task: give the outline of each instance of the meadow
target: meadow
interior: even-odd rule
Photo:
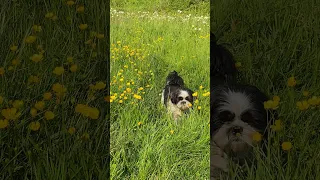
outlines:
[[[116,2],[120,3],[124,1],[113,1],[111,6],[110,36],[111,40],[110,66],[111,70],[110,79],[110,108],[111,113],[110,132],[110,148],[111,160],[110,165],[111,179],[209,179],[209,173],[209,92],[209,68],[210,62],[209,55],[209,4],[200,12],[181,9],[167,11],[161,8],[149,7],[147,1],[143,1],[136,6],[128,3],[124,6],[116,6]],[[164,88],[166,76],[174,69],[184,78],[186,86],[195,91],[194,95],[198,97],[189,116],[183,116],[177,125],[160,102],[162,89]]]
[[[107,2],[92,1],[88,3],[82,0],[76,1],[25,1],[14,0],[1,2],[0,13],[0,100],[0,179],[107,179],[109,171],[108,150],[108,122],[105,117],[107,104],[106,99],[107,76],[108,42],[108,6]]]
[[[268,150],[265,155],[258,153],[258,164],[256,168],[245,168],[248,176],[244,178],[238,169],[231,174],[231,179],[320,179],[319,151],[320,147],[320,117],[319,109],[320,101],[319,92],[320,88],[319,33],[320,22],[318,18],[320,10],[319,2],[302,0],[287,1],[283,0],[259,1],[228,0],[224,1],[214,1],[211,5],[211,30],[216,34],[219,43],[227,43],[234,55],[243,78],[249,83],[255,85],[270,97],[270,101],[265,104],[265,108],[277,109],[280,117],[271,128]]]

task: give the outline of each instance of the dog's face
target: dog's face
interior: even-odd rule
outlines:
[[[267,119],[267,114],[263,106],[263,103],[267,98],[259,91],[253,87],[234,88],[224,87],[212,92],[211,100],[212,100],[211,112],[212,126],[212,140],[222,149],[229,154],[237,154],[248,151],[252,146],[253,141],[252,140],[253,134],[256,132],[263,134],[268,124]]]
[[[187,89],[179,89],[175,91],[171,94],[171,102],[178,107],[181,111],[185,111],[192,107],[193,101],[193,95],[192,97],[193,92],[191,90]]]

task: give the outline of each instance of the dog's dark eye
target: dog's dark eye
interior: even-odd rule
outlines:
[[[254,120],[253,116],[252,115],[249,111],[244,112],[241,116],[241,120],[244,122],[248,123],[249,122],[253,122]]]
[[[179,101],[183,100],[183,97],[179,97],[179,99],[178,97]]]
[[[222,111],[218,116],[218,118],[224,121],[232,121],[234,119],[235,115],[235,114],[229,111]]]

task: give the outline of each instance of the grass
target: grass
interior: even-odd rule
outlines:
[[[102,2],[94,1],[88,3],[81,0],[72,5],[68,6],[65,1],[37,1],[8,1],[1,3],[0,8],[1,23],[0,28],[0,58],[0,108],[1,112],[0,119],[0,179],[108,179],[108,147],[107,134],[108,122],[105,118],[105,104],[104,98],[107,75],[102,74],[108,67],[107,63],[108,35],[106,28],[108,24],[108,5]],[[84,12],[76,11],[77,7],[84,5]],[[78,25],[87,24],[87,29],[81,30]],[[52,97],[48,94],[45,99],[43,96],[45,92],[51,93]],[[85,103],[89,108],[78,106]],[[92,38],[92,43],[84,44]],[[94,35],[93,31],[97,32],[99,36]],[[64,87],[59,87],[57,83]],[[92,83],[93,88],[89,88]]]
[[[282,124],[282,130],[271,133],[267,157],[260,160],[256,169],[249,168],[248,177],[243,177],[237,173],[232,173],[231,177],[236,177],[240,179],[319,179],[320,174],[318,160],[319,162],[319,143],[320,139],[319,134],[320,129],[319,108],[319,80],[320,76],[319,69],[319,28],[320,22],[316,18],[319,13],[319,4],[313,1],[295,0],[289,2],[284,0],[278,1],[228,1],[216,1],[211,4],[211,29],[216,35],[221,43],[230,43],[236,60],[242,64],[241,73],[249,83],[257,86],[271,97],[277,95],[281,98],[278,110]],[[282,142],[292,142],[292,149],[288,152],[281,149]],[[298,83],[293,87],[288,87],[287,82],[290,77],[294,77]],[[300,110],[296,104],[300,101],[304,101],[308,102],[305,110]],[[310,99],[313,95],[318,102],[314,104]],[[308,91],[310,96],[304,96],[302,91]]]
[[[111,98],[111,131],[111,151],[111,170],[111,179],[207,179],[209,175],[209,97],[202,95],[209,90],[209,19],[202,15],[209,13],[209,6],[200,14],[195,13],[173,11],[153,13],[152,11],[136,11],[131,9],[122,11],[111,5],[111,54]],[[180,119],[179,123],[175,124],[171,116],[167,114],[166,110],[161,104],[159,95],[164,87],[166,75],[175,69],[184,79],[187,86],[198,93],[198,102],[188,117],[184,116]],[[198,89],[202,85],[204,89]]]

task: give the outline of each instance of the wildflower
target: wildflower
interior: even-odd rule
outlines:
[[[280,101],[280,97],[278,96],[274,96],[273,99],[274,102],[279,102]]]
[[[132,92],[131,88],[126,88],[126,90],[129,94],[130,93]]]
[[[45,117],[47,120],[51,120],[54,119],[55,116],[53,112],[51,111],[46,111],[45,113]]]
[[[98,34],[95,36],[99,39],[103,39],[104,38],[104,34]]]
[[[205,97],[206,97],[210,95],[210,92],[207,92],[202,95]]]
[[[38,110],[43,110],[45,105],[45,102],[43,101],[38,101],[37,103],[36,101],[35,108]]]
[[[97,82],[94,87],[95,90],[100,90],[105,88],[106,86],[106,84],[104,82],[100,81],[101,82]]]
[[[40,123],[37,121],[36,122],[32,122],[29,124],[29,128],[33,131],[38,131],[40,127]]]
[[[14,120],[18,119],[21,114],[22,113],[18,113],[17,110],[17,108],[6,108],[8,109],[3,109],[1,112],[1,113],[5,118],[6,119],[10,120]]]
[[[81,5],[77,7],[76,11],[79,13],[83,13],[84,11],[84,7],[85,6]]]
[[[11,63],[14,67],[15,66],[19,64],[20,63],[19,60],[15,59],[13,59]]]
[[[0,129],[2,129],[6,128],[9,124],[8,120],[6,119],[2,120],[0,120]]]
[[[174,132],[174,130],[171,130],[170,133],[173,134]]]
[[[123,100],[119,100],[119,104],[122,104],[123,102]]]
[[[74,5],[76,3],[74,1],[70,0],[68,2],[67,0],[67,5],[70,6]]]
[[[201,86],[200,84],[199,89],[202,90],[203,88],[202,84]]]
[[[195,97],[198,96],[198,92],[195,92],[191,95]]]
[[[283,142],[282,145],[282,149],[285,151],[289,151],[292,147],[292,143],[290,142]]]
[[[142,98],[140,95],[134,94],[133,98],[134,97],[136,99],[141,100]]]
[[[199,102],[199,100],[197,98],[195,101],[195,104],[198,104]]]
[[[53,72],[54,74],[58,75],[58,76],[63,74],[64,72],[65,71],[63,66],[59,66],[61,67],[56,67]]]
[[[32,117],[35,117],[37,114],[37,109],[33,108],[31,108],[30,113]]]
[[[57,83],[53,85],[52,88],[53,91],[60,95],[63,95],[67,90],[64,86],[59,83]]]
[[[88,25],[86,24],[80,24],[79,26],[80,30],[84,30],[87,29]]]
[[[78,68],[78,65],[77,64],[73,64],[72,66],[71,64],[70,71],[72,72],[76,72]]]
[[[48,12],[45,16],[45,18],[52,19],[54,17],[54,13],[52,12]]]
[[[303,90],[303,96],[308,97],[309,96],[309,92],[305,90],[304,92]]]
[[[142,122],[138,122],[138,126],[141,126],[143,123]]]
[[[75,133],[76,129],[74,127],[70,127],[68,130],[68,132],[71,136],[72,135]]]
[[[301,101],[303,102],[299,101],[296,103],[297,108],[302,111],[305,110],[307,110],[309,107],[309,105],[307,101]]]
[[[41,54],[34,54],[29,58],[34,62],[39,62],[43,60],[43,55]]]
[[[13,103],[13,107],[17,109],[21,108],[24,104],[25,103],[21,100],[15,100]]]
[[[19,46],[13,45],[10,47],[10,50],[14,52],[17,51],[18,47]]]
[[[50,100],[52,97],[52,93],[50,92],[46,92],[45,94],[44,92],[43,99],[46,100]]]
[[[197,109],[200,110],[201,108],[201,106],[198,106]]]
[[[308,104],[312,105],[313,106],[318,105],[318,97],[314,96],[308,99]]]
[[[273,109],[274,110],[278,108],[279,101],[269,100],[265,102],[264,103],[264,108],[267,109]],[[274,99],[279,100],[277,98]]]
[[[40,80],[38,76],[31,75],[28,79],[28,84],[34,83],[38,83]]]
[[[255,132],[253,135],[253,137],[252,137],[254,141],[259,142],[262,140],[262,136],[259,132]]]
[[[275,120],[275,124],[273,125],[271,125],[271,129],[275,131],[280,131],[282,127],[282,123],[280,119],[279,120]]]
[[[293,76],[289,78],[287,82],[287,85],[290,87],[294,87],[296,85],[296,81],[294,77]]]
[[[5,70],[2,66],[0,69],[0,76],[3,75],[4,75],[5,71]]]
[[[192,106],[191,102],[190,104],[188,104],[189,107],[193,107]]]
[[[148,83],[148,85],[146,85],[146,88],[150,88],[151,87]]]
[[[38,37],[34,36],[30,35],[31,36],[26,37],[25,42],[29,44],[31,44],[35,42],[37,38]]]
[[[67,61],[68,63],[72,63],[73,61],[73,57],[67,57]]]
[[[96,108],[92,108],[86,105],[82,104],[78,104],[75,109],[76,112],[80,113],[86,117],[88,117],[92,119],[98,119],[99,115],[99,110]]]
[[[144,89],[145,88],[141,87],[137,89],[140,91]]]
[[[32,28],[33,31],[36,32],[41,32],[42,31],[42,27],[39,25],[33,25]]]
[[[88,133],[84,133],[81,138],[84,140],[88,140],[90,137]]]

